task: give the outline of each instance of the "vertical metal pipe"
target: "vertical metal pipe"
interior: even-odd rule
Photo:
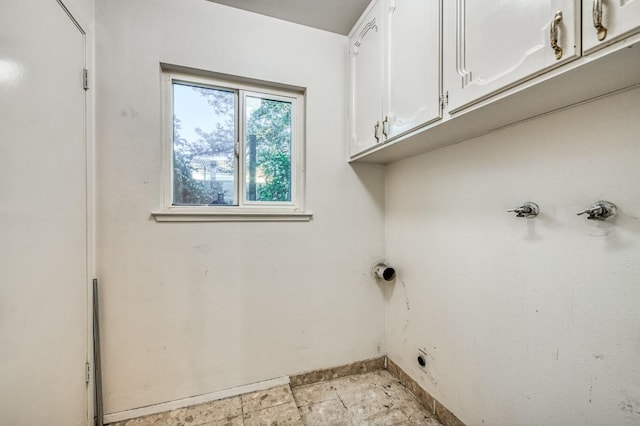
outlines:
[[[93,278],[93,339],[94,361],[94,386],[95,390],[94,394],[95,400],[95,413],[94,422],[95,426],[103,426],[103,416],[101,372],[100,344],[99,321],[98,290],[98,280]]]

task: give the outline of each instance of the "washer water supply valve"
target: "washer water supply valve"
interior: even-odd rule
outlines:
[[[587,219],[594,220],[603,220],[609,217],[615,216],[617,209],[616,205],[610,202],[606,201],[597,201],[591,205],[591,207],[576,214],[579,215],[587,214]]]
[[[530,202],[525,202],[522,206],[512,209],[506,210],[509,212],[516,212],[516,217],[520,217],[531,218],[537,216],[539,213],[539,207],[536,203]]]

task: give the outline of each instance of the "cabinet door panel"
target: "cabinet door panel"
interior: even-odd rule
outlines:
[[[582,9],[583,11],[582,22],[583,46],[585,53],[588,53],[634,33],[640,31],[640,0],[583,0]],[[602,27],[604,27],[606,32],[602,33],[604,37],[601,41],[598,37],[598,21]]]
[[[440,118],[440,108],[439,99],[441,91],[440,60],[440,0],[390,0],[388,9],[387,30],[387,59],[385,97],[385,113],[389,120],[388,131],[389,139]]]
[[[382,33],[379,4],[376,4],[365,17],[350,39],[350,109],[350,156],[355,155],[377,144],[375,129],[377,122],[380,128],[376,135],[382,140],[381,122],[382,108],[383,59],[382,48]]]
[[[453,0],[446,2],[445,17],[447,32],[445,39],[445,62],[450,111],[456,110],[579,56],[576,34],[576,21],[579,15],[579,6],[575,0],[546,0],[519,2],[508,0],[485,1],[479,0]],[[558,60],[555,49],[551,45],[550,35],[552,23],[558,15],[561,11],[561,19],[557,21],[558,46],[562,48],[562,55]]]

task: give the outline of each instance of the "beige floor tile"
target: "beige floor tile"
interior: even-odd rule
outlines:
[[[336,380],[334,386],[340,398],[345,404],[348,407],[353,405],[365,399],[371,399],[380,398],[384,396],[381,386],[377,385],[370,377],[353,377],[351,378],[345,378]]]
[[[244,420],[244,426],[302,426],[303,424],[299,411],[294,402],[294,401],[274,406],[257,411],[246,413],[245,411]]]
[[[360,426],[388,426],[403,423],[409,421],[407,417],[399,409],[393,409],[391,410],[387,410],[363,417],[359,417],[356,413],[353,417],[354,424]]]
[[[289,385],[284,385],[261,391],[255,392],[242,395],[242,403],[244,414],[287,403],[292,403],[296,405]]]
[[[373,381],[377,384],[381,386],[396,384],[396,385],[400,383],[398,379],[393,376],[386,370],[378,370],[367,374],[371,379]]]
[[[229,420],[243,415],[242,408],[241,396],[228,398],[207,403],[193,406],[187,408],[185,421],[188,426],[193,426],[205,424],[215,421]]]
[[[392,426],[442,426],[442,425],[439,421],[434,418],[427,418],[429,419],[419,420],[410,420],[408,421],[395,424]]]
[[[339,399],[334,399],[298,408],[304,424],[311,426],[352,426],[351,417],[348,411]]]
[[[368,389],[378,387],[375,380],[376,376],[371,375],[371,373],[363,374],[364,375],[350,376],[341,378],[333,380],[331,382],[338,392],[340,394],[341,391],[353,392],[360,389]]]
[[[344,377],[325,382],[297,387],[293,390],[287,385],[172,411],[112,424],[111,426],[265,426],[271,425],[286,426],[386,426],[390,425],[423,426],[441,426],[427,408],[423,407],[417,399],[392,376],[386,371],[375,371],[367,374]]]
[[[422,407],[415,397],[394,378],[387,371],[367,373],[336,385],[337,391],[344,405],[348,407],[355,424],[369,424],[375,420],[375,424],[383,424],[390,422],[414,421],[421,422],[431,417],[427,410]]]
[[[415,398],[413,394],[406,388],[398,382],[387,383],[381,384],[381,387],[389,394],[393,397],[403,399],[407,397]]]
[[[382,386],[385,392],[393,403],[395,408],[399,409],[413,421],[422,422],[433,417],[432,413],[417,400],[415,396],[404,387],[398,383],[393,383]]]
[[[357,405],[365,404],[379,406],[390,405],[394,402],[384,391],[381,387],[367,387],[365,388],[356,388],[355,390],[343,389],[338,391],[338,395],[346,407],[350,408]]]
[[[326,382],[298,387],[292,389],[293,395],[296,403],[298,407],[301,407],[326,401],[332,400],[336,400],[339,398],[332,381],[330,382]]]
[[[228,419],[218,420],[211,422],[205,423],[199,426],[244,426],[244,423],[243,416],[239,416],[232,418]]]
[[[352,418],[356,424],[367,421],[377,416],[397,410],[402,414],[400,421],[409,420],[399,409],[394,402],[389,399],[386,395],[382,394],[384,396],[377,395],[372,397],[370,396],[360,400],[353,399],[350,404],[345,403]]]
[[[433,415],[429,412],[416,401],[414,402],[399,403],[398,408],[412,421],[417,422],[417,424],[422,424],[433,419]]]
[[[382,386],[381,387],[385,394],[389,396],[389,398],[395,401],[415,401],[415,403],[420,404],[416,398],[410,391],[400,384],[395,383]]]
[[[129,420],[124,423],[125,426],[185,426],[186,408],[179,409],[138,418]]]

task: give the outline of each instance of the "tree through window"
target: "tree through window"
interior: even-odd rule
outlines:
[[[171,79],[173,122],[172,153],[172,206],[239,206],[255,204],[290,204],[294,202],[295,168],[294,155],[296,135],[294,121],[296,112],[297,96],[290,97],[268,91],[264,92],[235,87],[228,87]]]

